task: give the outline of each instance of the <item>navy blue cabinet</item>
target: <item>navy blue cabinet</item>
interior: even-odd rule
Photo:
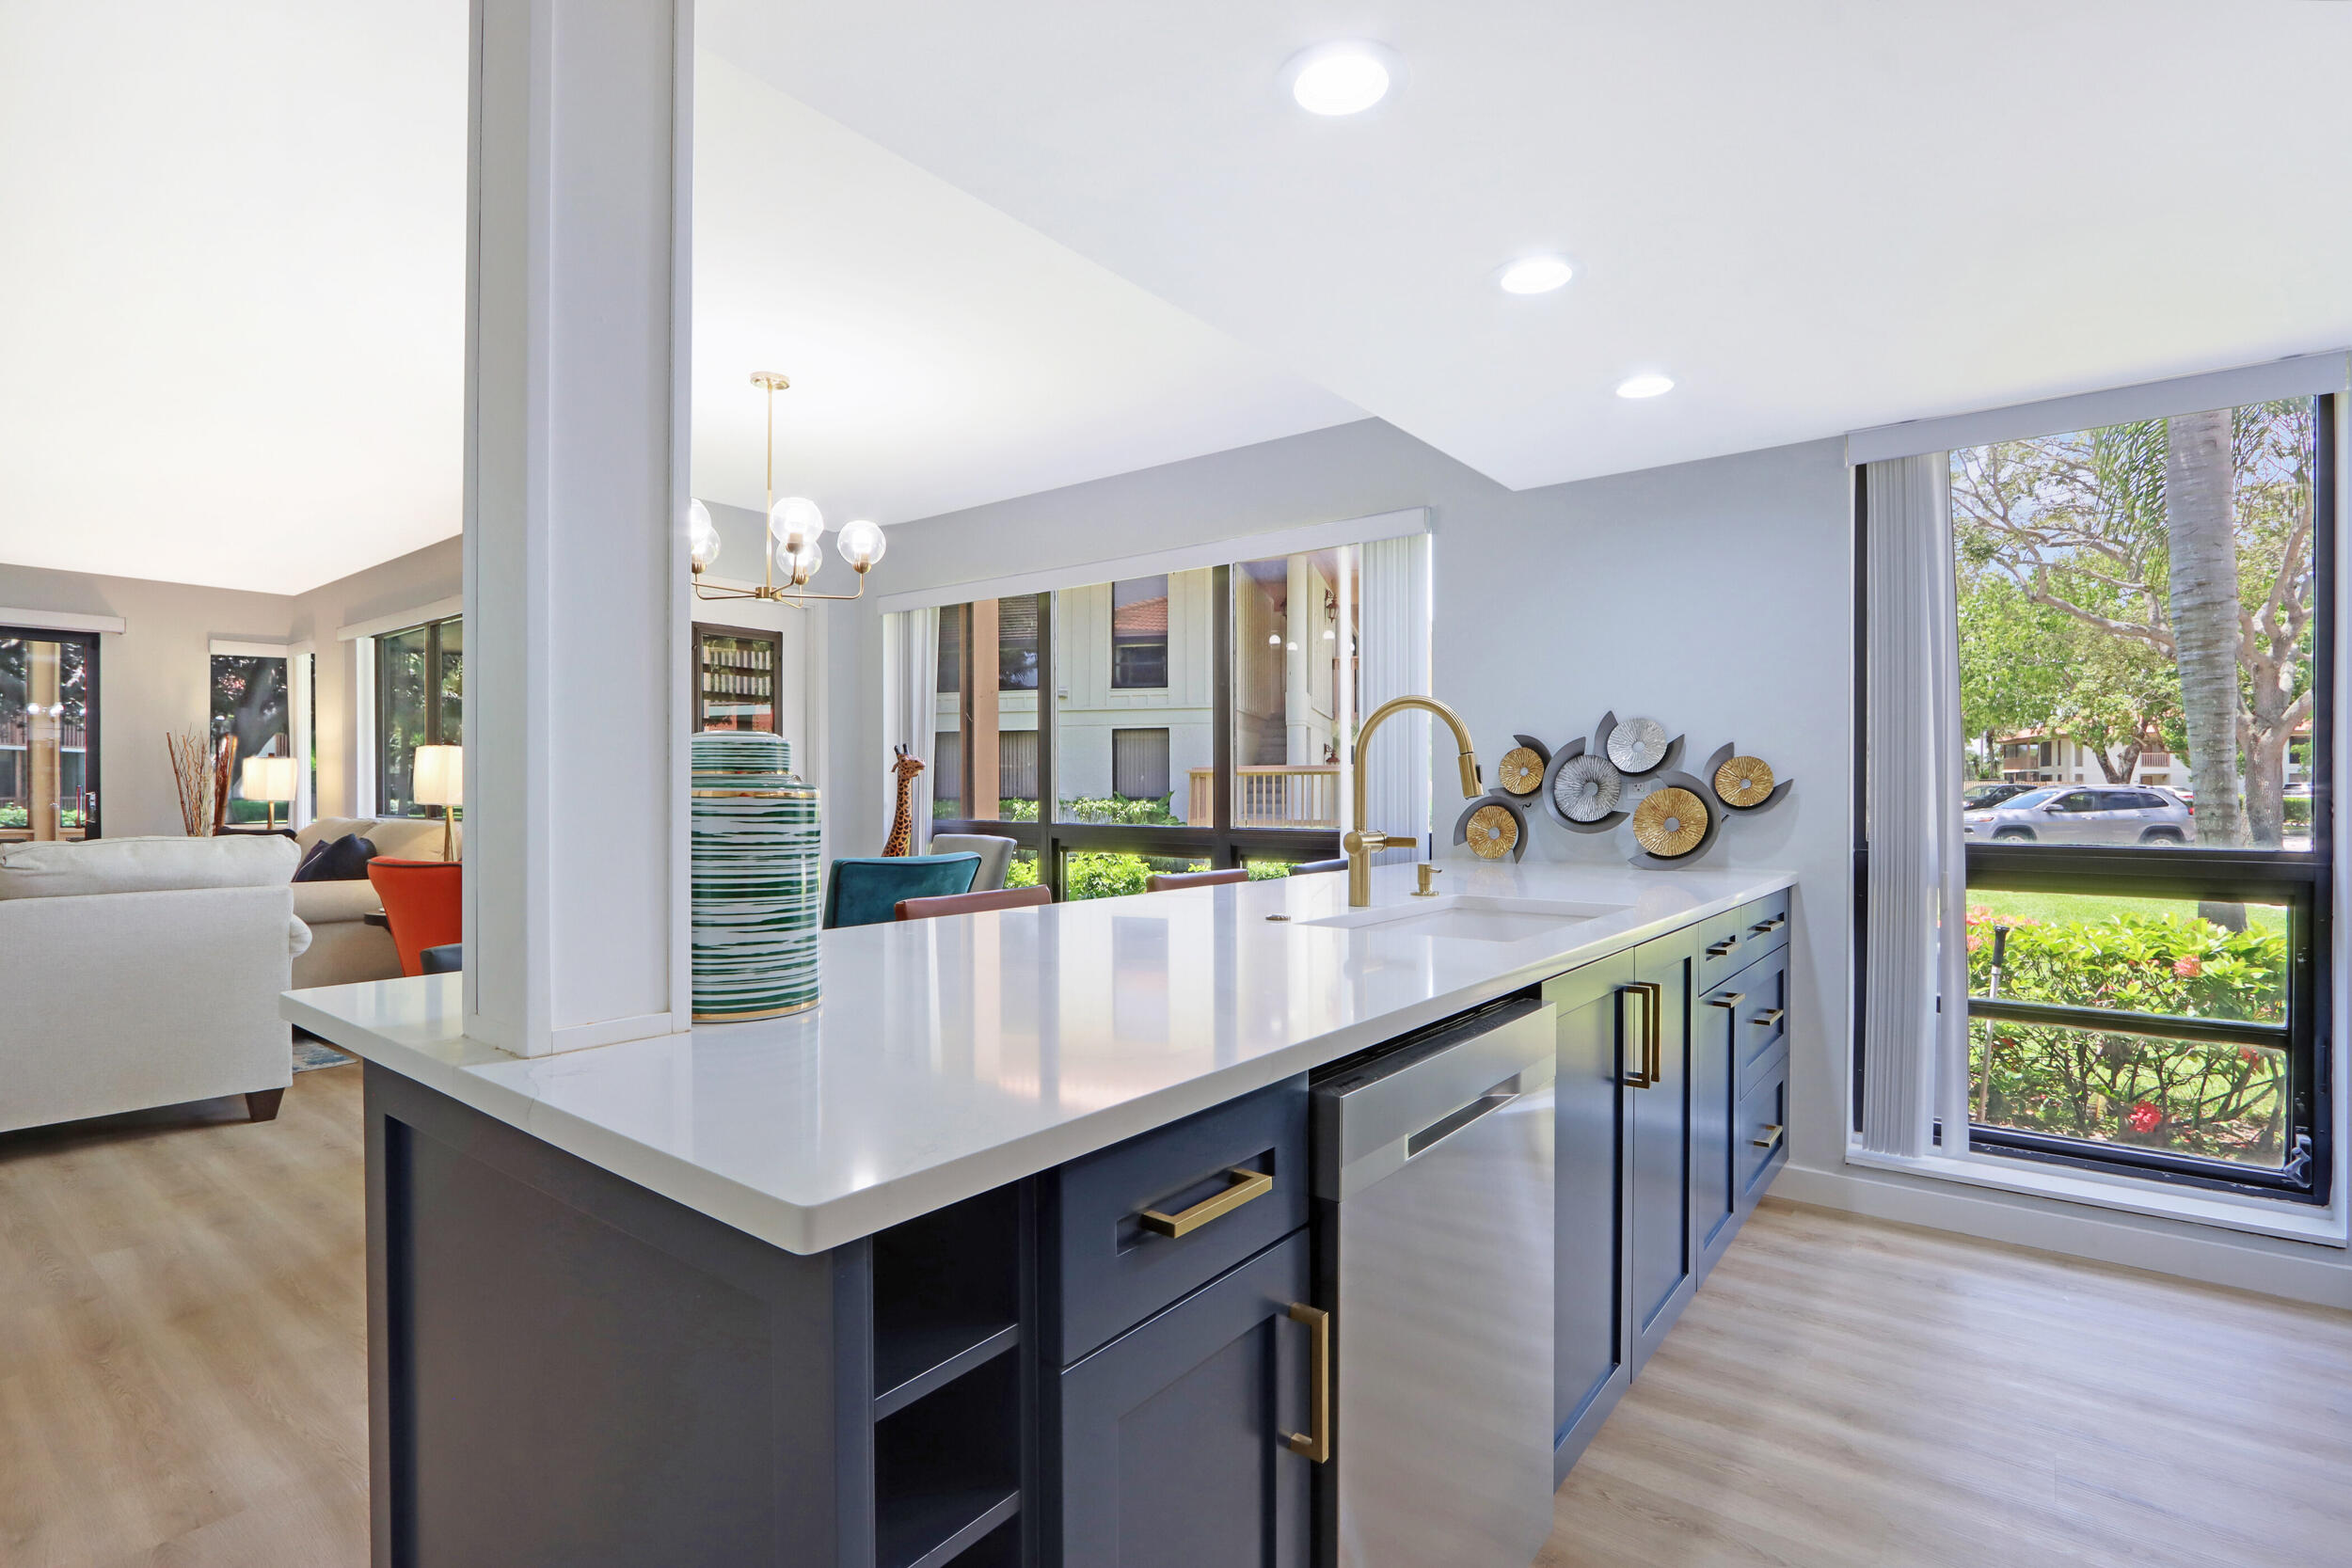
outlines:
[[[1626,1144],[1623,1132],[1626,1070],[1639,1056],[1639,994],[1634,990],[1634,955],[1629,951],[1584,967],[1546,985],[1544,998],[1557,1008],[1559,1051],[1555,1101],[1555,1469],[1563,1474],[1622,1394],[1629,1377],[1624,1324],[1627,1314],[1623,1248]]]
[[[1629,1146],[1628,1267],[1632,1303],[1632,1367],[1637,1373],[1670,1329],[1692,1286],[1688,1199],[1691,1163],[1691,1007],[1700,958],[1692,933],[1677,933],[1636,947],[1634,986],[1643,1014],[1640,1040],[1645,1061],[1627,1076],[1626,1135]]]
[[[1291,1449],[1286,1435],[1309,1429],[1309,1330],[1291,1321],[1290,1307],[1311,1302],[1311,1257],[1307,1234],[1301,1230],[1130,1330],[1060,1373],[1057,1388],[1060,1449],[1059,1562],[1076,1568],[1309,1568],[1312,1465]]]

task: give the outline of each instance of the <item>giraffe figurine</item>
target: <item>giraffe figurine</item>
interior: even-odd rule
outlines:
[[[885,846],[882,852],[883,857],[903,857],[914,854],[914,821],[912,791],[914,777],[924,770],[925,764],[911,754],[908,746],[900,745],[896,748],[896,760],[893,765],[897,786],[896,813]]]

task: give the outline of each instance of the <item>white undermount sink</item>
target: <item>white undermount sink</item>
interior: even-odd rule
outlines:
[[[1355,910],[1298,924],[1317,927],[1375,929],[1381,934],[1406,934],[1442,939],[1500,942],[1521,942],[1565,927],[1617,912],[1625,907],[1463,895],[1426,898],[1409,897],[1406,902]]]

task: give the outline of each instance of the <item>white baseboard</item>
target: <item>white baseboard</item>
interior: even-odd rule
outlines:
[[[2352,1308],[2352,1259],[2338,1249],[1978,1187],[1971,1187],[1895,1172],[1850,1167],[1825,1172],[1791,1164],[1774,1180],[1773,1196],[1803,1203],[2210,1283],[2225,1285],[2336,1308]]]

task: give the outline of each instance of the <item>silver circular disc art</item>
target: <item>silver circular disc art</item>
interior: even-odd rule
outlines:
[[[1620,721],[1608,736],[1607,747],[1610,760],[1621,770],[1628,773],[1642,773],[1657,766],[1664,757],[1670,739],[1663,726],[1654,719],[1637,717]]]
[[[1619,771],[1609,760],[1587,753],[1570,757],[1561,765],[1554,782],[1553,798],[1562,813],[1575,822],[1593,822],[1600,820],[1615,809],[1624,785]]]

